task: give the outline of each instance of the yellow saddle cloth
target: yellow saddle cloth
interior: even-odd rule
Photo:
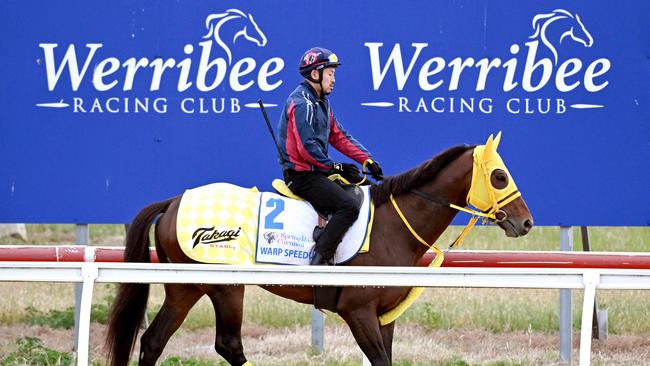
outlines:
[[[197,261],[207,263],[240,264],[254,264],[256,234],[257,230],[260,193],[256,188],[247,189],[227,183],[215,183],[209,185],[188,190],[183,195],[177,215],[177,235],[178,241],[184,253],[189,257]]]
[[[182,197],[177,216],[177,238],[183,252],[190,258],[202,263],[243,264],[254,264],[258,263],[303,265],[309,263],[309,254],[314,244],[312,233],[318,222],[318,217],[314,209],[305,201],[293,199],[269,192],[260,192],[255,188],[249,189],[226,183],[215,183],[186,191]],[[364,195],[364,201],[358,219],[348,231],[338,249],[334,258],[337,263],[343,263],[350,260],[358,253],[368,251],[372,218],[374,212],[367,187],[361,189]]]

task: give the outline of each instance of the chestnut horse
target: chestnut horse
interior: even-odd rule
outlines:
[[[344,265],[359,266],[418,266],[428,248],[415,238],[396,211],[397,206],[417,235],[432,244],[450,224],[458,211],[442,203],[466,206],[469,202],[481,210],[493,212],[492,218],[505,232],[509,238],[526,235],[533,225],[530,213],[496,151],[500,135],[493,141],[491,136],[486,145],[452,147],[423,164],[400,175],[386,178],[382,183],[371,188],[375,211],[370,251],[359,255]],[[154,365],[172,334],[176,331],[194,304],[205,294],[209,297],[215,309],[216,322],[215,351],[232,365],[252,365],[245,357],[241,337],[244,285],[164,284],[165,300],[159,312],[141,338],[139,365]],[[391,365],[394,322],[381,326],[377,317],[393,308],[405,298],[410,288],[395,287],[377,288],[359,288],[343,287],[336,308],[337,312],[347,323],[357,343],[373,365]],[[184,255],[177,241],[176,220],[180,197],[151,204],[138,213],[131,225],[126,238],[125,262],[149,262],[149,231],[154,220],[160,215],[155,228],[155,246],[160,262],[188,263],[193,261]],[[108,356],[110,365],[127,365],[145,313],[150,284],[130,284],[121,284],[112,309],[107,335]],[[312,304],[312,287],[261,286],[274,294],[306,304]],[[470,198],[475,181],[485,180],[492,199],[491,207],[481,207]],[[478,170],[475,153],[476,149],[491,150],[501,164],[474,174]],[[508,187],[515,188],[505,198],[502,194]]]

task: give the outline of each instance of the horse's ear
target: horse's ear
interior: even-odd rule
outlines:
[[[213,21],[224,17],[228,14],[224,13],[220,13],[222,14],[210,14],[210,15],[206,17],[205,25],[208,32],[207,34],[202,37],[204,38],[209,38],[213,36],[214,32],[214,24],[212,24]]]
[[[490,160],[491,156],[494,151],[494,137],[492,133],[488,138],[488,139],[483,150],[483,160],[486,161]]]
[[[493,148],[495,152],[497,151],[500,141],[502,133],[500,130],[494,140],[493,144]]]
[[[491,149],[494,139],[494,138],[493,134],[490,134],[486,143],[485,144],[485,148],[486,150]]]

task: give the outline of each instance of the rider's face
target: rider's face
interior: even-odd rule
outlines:
[[[331,67],[323,69],[323,82],[322,80],[323,92],[326,94],[330,94],[333,90],[335,82],[335,68]]]
[[[334,74],[336,69],[332,67],[323,69],[322,86],[323,88],[322,93],[326,95],[331,93],[333,90],[335,82],[335,78]],[[317,70],[312,70],[312,78],[318,79],[319,75]],[[318,85],[316,82],[314,85]]]

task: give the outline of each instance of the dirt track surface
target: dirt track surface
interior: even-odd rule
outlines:
[[[454,359],[463,360],[470,364],[482,364],[498,361],[526,365],[558,365],[559,335],[520,332],[516,333],[499,334],[478,330],[429,330],[416,326],[401,326],[397,325],[394,344],[394,362],[412,361],[424,365],[438,361]],[[244,326],[243,333],[246,355],[256,366],[273,365],[321,365],[344,361],[348,364],[361,364],[361,353],[345,325],[327,325],[325,337],[325,352],[321,355],[311,355],[310,344],[311,335],[309,327],[277,328],[257,326]],[[595,340],[592,345],[592,365],[650,365],[650,337],[611,335],[606,342]],[[22,336],[39,337],[48,347],[61,351],[70,351],[74,333],[70,330],[55,330],[43,327],[27,326],[2,326],[0,330],[0,355],[4,356],[15,348],[15,340]],[[207,329],[196,331],[181,330],[174,335],[164,352],[163,357],[172,355],[187,358],[192,357],[217,362],[221,359],[213,350],[214,330]],[[103,325],[93,324],[91,328],[91,360],[102,360],[104,353],[102,347],[105,329]],[[574,335],[574,364],[578,359],[579,333]]]

